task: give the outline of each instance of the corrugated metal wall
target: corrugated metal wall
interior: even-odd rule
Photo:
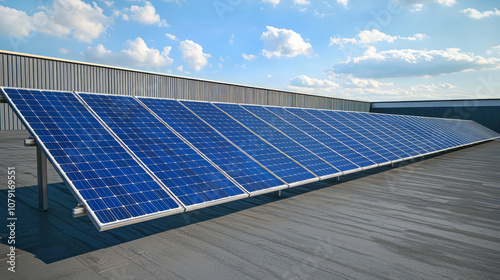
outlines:
[[[22,87],[29,88],[91,92],[185,99],[226,102],[298,107],[319,108],[358,111],[370,111],[370,102],[364,102],[324,97],[238,85],[171,76],[162,74],[103,66],[22,54],[0,51],[0,86]],[[22,125],[7,104],[2,103],[0,107],[0,129],[4,130],[15,129],[22,129]]]

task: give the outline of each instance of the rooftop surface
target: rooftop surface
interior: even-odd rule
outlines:
[[[71,218],[71,211],[77,202],[50,165],[49,170],[49,212],[39,212],[36,182],[36,161],[35,148],[22,146],[27,131],[0,131],[1,154],[0,193],[1,221],[7,224],[7,167],[16,166],[16,257],[16,273],[7,272],[7,226],[0,226],[0,276],[4,279],[260,279],[500,279],[500,141],[490,142],[391,167],[384,167],[344,176],[339,180],[323,181],[283,191],[282,198],[268,194],[99,233],[87,217]]]

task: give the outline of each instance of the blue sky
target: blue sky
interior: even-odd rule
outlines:
[[[12,1],[0,1],[0,49],[124,67],[198,78],[359,100],[406,100],[472,98],[500,98],[500,20],[499,1],[432,0],[389,0],[385,1],[341,0],[318,1],[310,0],[265,0],[165,1],[106,1],[68,0]]]

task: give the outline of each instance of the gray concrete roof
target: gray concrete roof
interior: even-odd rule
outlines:
[[[99,233],[87,217],[71,218],[71,209],[76,205],[76,201],[53,169],[49,169],[49,211],[42,213],[37,210],[37,198],[35,152],[34,147],[23,147],[23,139],[27,136],[25,131],[0,131],[1,154],[0,193],[0,220],[6,224],[6,171],[8,166],[15,166],[17,173],[17,225],[16,232],[17,258],[16,273],[8,273],[6,262],[8,248],[6,227],[1,225],[0,261],[1,279],[301,279],[432,279],[441,278],[464,279],[500,279],[500,141],[491,142],[439,155],[409,164],[403,163],[394,168],[386,167],[342,177],[340,181],[324,181],[284,191],[281,198],[265,195]]]

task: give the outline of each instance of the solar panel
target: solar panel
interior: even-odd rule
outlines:
[[[407,151],[405,152],[412,157],[427,153],[427,152],[419,147],[414,141],[410,141],[403,136],[401,132],[397,133],[395,128],[383,123],[369,114],[365,113],[351,112],[345,112],[353,118],[355,118],[365,123],[389,137],[386,141],[390,142],[401,150]]]
[[[230,117],[212,104],[207,102],[185,101],[179,101],[191,110],[197,115],[223,135],[238,147],[254,158],[260,163],[290,185],[292,186],[311,181],[317,181],[318,179],[315,175],[311,173],[291,159],[267,143]]]
[[[290,123],[279,117],[263,107],[256,105],[240,105],[245,109],[252,113],[299,143],[333,166],[340,171],[348,171],[360,168],[356,165],[331,149],[322,143],[299,129]]]
[[[182,203],[188,209],[198,208],[244,197],[249,196],[203,157],[193,149],[146,109],[134,98],[129,96],[90,94],[79,93],[81,97],[102,120],[123,142],[163,183]]]
[[[461,120],[457,121],[448,119],[436,119],[443,125],[441,125],[447,133],[451,133],[456,132],[457,136],[457,140],[463,145],[479,141],[490,138],[490,136],[482,135],[481,131],[475,130],[475,124],[473,121],[465,120]]]
[[[354,123],[348,120],[338,117],[334,118],[325,114],[321,110],[303,109],[308,113],[345,133],[366,147],[370,149],[390,162],[397,161],[401,159],[389,149],[382,146],[383,144],[382,142],[365,129]]]
[[[404,139],[409,143],[414,144],[413,149],[417,151],[419,155],[425,155],[431,152],[433,149],[430,144],[432,144],[426,139],[420,139],[419,135],[414,132],[410,130],[406,130],[398,121],[395,116],[384,114],[370,113],[369,115],[375,122],[380,124],[380,126],[385,128],[390,131],[394,131],[394,134],[398,135]],[[369,113],[360,113],[360,115],[364,115]]]
[[[403,116],[398,115],[376,114],[372,114],[374,118],[383,120],[389,122],[400,130],[411,136],[416,140],[424,147],[425,147],[428,153],[431,153],[435,151],[445,149],[446,145],[442,143],[440,139],[431,139],[430,136],[431,134],[426,131],[422,131],[420,126],[415,123],[410,119],[408,119]]]
[[[279,131],[240,106],[236,104],[220,103],[214,103],[215,106],[221,109],[238,121],[254,133],[278,149],[303,166],[318,176],[327,176],[332,177],[332,175],[337,176],[341,174],[340,171],[298,143],[293,139]]]
[[[454,143],[453,147],[459,146],[474,142],[474,134],[466,133],[467,127],[467,123],[461,120],[451,121],[443,119],[433,118],[423,118],[425,122],[431,125],[441,133],[441,137],[448,137]]]
[[[397,116],[402,119],[404,123],[408,130],[413,130],[422,137],[428,139],[436,144],[433,152],[449,149],[458,145],[459,145],[457,141],[453,139],[450,135],[443,133],[436,124],[430,121],[430,118],[417,117],[407,116]]]
[[[158,217],[164,215],[185,211],[163,188],[92,115],[73,93],[5,88],[4,95],[47,156],[78,200],[84,204],[91,219],[99,230],[107,229]]]
[[[3,95],[28,129],[77,199],[83,203],[91,220],[100,231],[212,205],[366,169],[376,166],[498,138],[499,134],[471,121],[421,117],[265,106],[201,102],[126,96],[2,88]]]
[[[390,164],[390,161],[374,151],[357,140],[359,138],[359,134],[355,133],[352,133],[352,130],[345,132],[340,129],[346,127],[344,126],[335,127],[320,119],[316,117],[302,109],[296,108],[286,108],[286,110],[292,113],[320,129],[339,141],[353,149],[376,164],[381,165]],[[324,115],[321,112],[320,115]],[[328,118],[325,115],[324,118]]]
[[[309,135],[316,140],[320,142],[333,151],[344,157],[355,164],[359,169],[353,169],[358,171],[364,168],[369,168],[377,166],[377,164],[361,154],[357,151],[341,142],[329,134],[301,118],[289,112],[281,107],[263,106],[263,108],[269,111],[292,124],[299,129]],[[313,116],[308,115],[312,120],[309,121],[316,121],[318,120],[311,117]],[[345,173],[349,170],[341,170]]]
[[[240,150],[205,122],[176,100],[151,98],[140,97],[139,100],[155,113],[173,129],[193,145],[242,186],[249,192],[253,194],[274,191],[288,187],[285,183],[273,175],[244,152]]]
[[[335,111],[321,110],[321,112],[356,131],[372,141],[381,147],[390,152],[389,154],[381,154],[394,161],[401,160],[407,160],[413,158],[407,151],[410,149],[399,142],[385,133],[376,128],[365,121],[363,121],[350,114],[347,112],[339,111]]]
[[[474,132],[483,137],[481,138],[484,139],[493,139],[498,137],[498,134],[492,130],[481,125],[475,122],[471,121],[469,121],[470,123],[470,130]]]

